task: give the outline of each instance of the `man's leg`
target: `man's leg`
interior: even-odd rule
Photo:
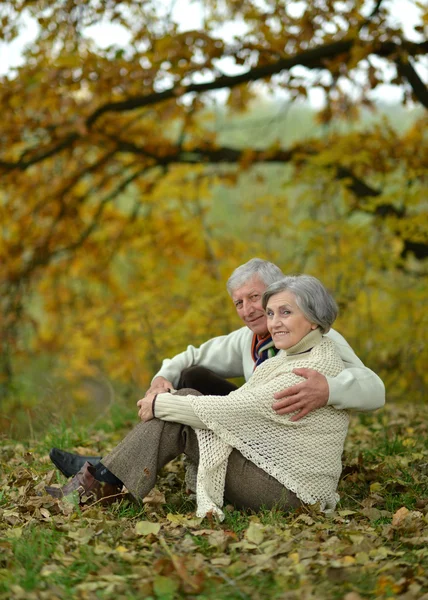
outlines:
[[[237,389],[237,386],[225,379],[217,375],[210,370],[203,367],[195,366],[183,370],[180,377],[177,388],[179,391],[183,388],[192,388],[200,392],[205,395],[227,395],[231,392]]]
[[[206,395],[226,395],[238,388],[234,384],[218,376],[211,371],[203,367],[194,366],[184,370],[181,375],[177,388],[179,391],[183,388],[192,388],[194,393],[197,391]],[[98,464],[101,457],[94,457],[90,456],[86,457],[64,451],[57,448],[52,448],[49,455],[51,460],[55,465],[67,478],[77,474],[84,464],[87,461],[94,465]]]
[[[198,441],[195,431],[189,426],[154,419],[145,423],[139,423],[110,454],[103,458],[100,465],[106,468],[109,476],[114,476],[120,480],[137,500],[142,500],[155,485],[157,476],[162,467],[171,460],[183,453],[194,465],[198,465],[199,457]],[[251,509],[256,511],[263,507],[269,509],[275,507],[285,510],[297,508],[301,503],[296,496],[277,481],[245,458],[237,450],[233,450],[229,457],[225,489],[225,501],[229,502],[239,509]],[[66,487],[78,488],[73,483],[77,476]],[[57,490],[50,490],[57,493],[55,497],[60,497]],[[97,479],[98,468],[94,474]]]
[[[184,452],[192,463],[197,464],[199,460],[199,452],[197,438],[193,429],[189,426],[154,419],[145,423],[139,423],[112,452],[102,459],[102,464],[121,481],[136,499],[143,499],[155,485],[157,475],[163,466]]]
[[[188,426],[154,419],[146,423],[139,423],[111,453],[102,459],[102,464],[120,480],[135,498],[140,499],[144,498],[156,484],[156,477],[163,466],[171,460],[183,453],[196,466],[199,460],[199,452],[197,438],[194,430]],[[275,479],[246,459],[236,449],[229,457],[225,489],[225,501],[229,502],[239,509],[251,509],[256,511],[263,507],[269,509],[275,507],[285,510],[295,509],[302,504],[300,500]]]
[[[73,453],[66,452],[58,448],[53,447],[49,453],[49,457],[57,469],[58,468],[65,477],[73,477],[81,469],[85,462],[89,462],[94,466],[98,465],[101,459],[101,456],[84,456]]]

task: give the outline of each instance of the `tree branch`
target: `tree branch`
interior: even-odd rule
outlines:
[[[225,75],[208,82],[174,87],[162,92],[129,98],[123,101],[108,103],[98,108],[88,118],[86,122],[87,127],[91,128],[102,115],[108,112],[122,112],[148,106],[171,99],[184,96],[190,93],[200,93],[227,88],[231,89],[242,84],[272,76],[295,66],[303,66],[311,69],[325,67],[324,61],[349,52],[356,43],[354,39],[346,39],[300,52],[293,56],[287,57],[266,65],[255,67],[246,72],[239,75],[229,76]],[[428,51],[428,42],[418,43],[403,40],[403,44],[399,46],[393,42],[385,42],[373,49],[373,53],[385,57],[397,52],[402,48],[406,49],[410,54],[417,54]]]
[[[86,126],[89,130],[103,115],[110,112],[125,112],[153,105],[193,93],[199,94],[205,92],[227,88],[232,89],[239,85],[266,78],[298,65],[313,69],[325,68],[325,62],[343,54],[347,54],[357,42],[353,39],[346,39],[300,52],[295,55],[283,58],[271,63],[253,68],[239,75],[230,76],[224,75],[209,82],[175,86],[165,91],[144,95],[135,96],[119,102],[111,102],[98,107],[86,120]],[[23,156],[17,162],[0,161],[0,168],[7,170],[19,169],[23,170],[52,156],[73,145],[81,136],[79,132],[74,132],[56,144],[47,148],[42,148],[31,157],[25,160]],[[428,51],[428,42],[417,43],[403,40],[400,46],[393,42],[384,42],[371,49],[371,53],[384,57],[398,54],[402,49],[412,55],[417,55]],[[395,58],[403,76],[409,83],[425,107],[428,103],[426,96],[426,88],[411,65],[399,58]]]
[[[83,230],[77,240],[67,245],[50,252],[46,246],[40,248],[38,255],[34,257],[21,274],[19,278],[20,281],[25,281],[36,268],[47,265],[54,258],[77,249],[84,243],[97,227],[106,205],[110,202],[130,184],[146,172],[149,168],[145,167],[131,174],[120,182],[118,186],[104,198],[100,202],[91,223]]]
[[[46,149],[42,149],[31,158],[26,161],[22,158],[15,162],[1,161],[0,159],[0,168],[4,168],[6,170],[15,170],[13,169],[25,170],[29,167],[35,164],[43,161],[50,157],[59,153],[63,150],[71,146],[74,142],[78,140],[80,136],[76,132],[68,136],[57,144]]]
[[[428,88],[420,78],[418,74],[412,65],[409,58],[405,59],[399,57],[396,59],[396,63],[399,74],[406,79],[412,88],[414,93],[417,98],[425,108],[428,108]]]
[[[377,0],[377,1],[374,6],[372,11],[369,16],[370,21],[379,11],[383,0]]]

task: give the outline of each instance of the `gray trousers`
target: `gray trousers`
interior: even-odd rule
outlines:
[[[199,460],[199,452],[196,434],[190,426],[154,419],[147,422],[138,424],[111,453],[102,459],[102,463],[117,477],[121,480],[132,495],[138,500],[143,499],[155,485],[158,472],[170,461],[184,452],[189,461],[197,465]],[[264,471],[249,461],[238,451],[234,449],[229,457],[225,486],[225,502],[239,509],[251,509],[256,511],[262,508],[270,509],[276,507],[285,510],[295,509],[302,504],[297,496]]]

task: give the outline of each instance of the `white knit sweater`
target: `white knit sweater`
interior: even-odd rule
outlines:
[[[349,420],[347,411],[338,411],[328,405],[315,411],[298,421],[292,422],[289,415],[278,415],[272,410],[273,394],[302,380],[291,371],[298,367],[314,368],[325,375],[334,376],[344,369],[343,364],[333,342],[320,334],[318,329],[307,335],[295,346],[260,365],[248,383],[227,396],[187,396],[196,414],[209,429],[203,430],[196,429],[199,444],[200,456],[197,479],[197,515],[202,516],[214,511],[221,520],[225,479],[228,457],[233,448],[239,450],[244,456],[292,491],[306,504],[320,503],[321,509],[334,507],[338,499],[336,490],[341,471],[341,458]]]
[[[191,345],[183,352],[170,359],[163,360],[162,367],[155,377],[160,376],[164,377],[176,387],[183,369],[196,365],[208,368],[221,377],[230,378],[244,376],[248,382],[254,370],[254,362],[251,351],[253,332],[247,327],[243,327],[227,335],[213,338],[197,348]],[[353,409],[365,411],[374,410],[383,406],[385,402],[385,391],[383,383],[378,376],[361,362],[345,339],[336,331],[331,329],[326,336],[334,341],[341,358],[346,368],[336,377],[327,376],[329,388],[329,395],[328,404],[333,406],[337,409]]]

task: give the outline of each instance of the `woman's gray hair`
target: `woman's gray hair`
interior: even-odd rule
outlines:
[[[327,333],[338,315],[338,307],[334,299],[321,282],[315,277],[308,275],[292,275],[285,277],[269,286],[263,295],[262,300],[262,304],[265,311],[270,297],[284,291],[290,291],[295,296],[297,305],[309,321],[318,325],[322,333]]]
[[[259,277],[263,283],[267,286],[284,277],[284,274],[279,267],[272,263],[259,258],[253,258],[244,264],[236,268],[228,280],[226,285],[229,295],[232,296],[233,291],[237,289],[243,285],[254,276]]]

